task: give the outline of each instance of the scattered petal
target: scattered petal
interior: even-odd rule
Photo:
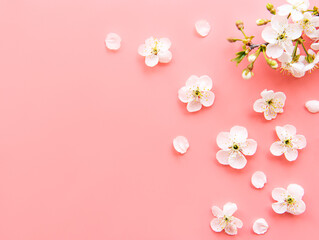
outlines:
[[[111,50],[118,50],[120,48],[121,44],[121,37],[115,33],[109,33],[106,38],[105,41],[106,47]]]
[[[253,231],[257,234],[263,234],[267,232],[269,226],[268,225],[268,224],[264,218],[260,218],[256,220],[253,225]]]
[[[195,23],[195,27],[198,34],[203,37],[206,37],[209,33],[211,29],[211,27],[209,23],[207,22],[209,21],[204,20],[200,20]]]
[[[264,187],[264,186],[267,181],[266,175],[262,172],[260,171],[256,171],[252,176],[251,180],[252,184],[254,187],[259,189]]]
[[[186,151],[187,151],[189,147],[189,143],[186,137],[182,136],[180,136],[176,137],[173,141],[173,145],[176,151],[182,154],[186,153]]]
[[[317,100],[309,100],[311,101],[307,101],[305,105],[305,106],[309,112],[314,113],[318,113],[319,111],[319,101]]]

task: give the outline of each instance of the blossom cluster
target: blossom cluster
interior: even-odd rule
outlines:
[[[319,66],[319,12],[318,7],[314,6],[311,10],[309,0],[287,0],[288,3],[276,8],[271,3],[267,4],[266,8],[273,16],[269,19],[258,19],[255,23],[259,26],[268,25],[262,30],[261,37],[266,42],[259,44],[252,43],[254,36],[247,36],[244,30],[244,25],[242,21],[237,21],[236,25],[243,35],[243,39],[231,38],[227,39],[231,42],[241,41],[243,45],[243,50],[237,53],[233,60],[238,64],[247,57],[249,64],[243,71],[241,76],[245,79],[249,79],[254,75],[253,71],[255,62],[260,55],[264,56],[267,64],[273,69],[280,69],[282,72],[290,74],[298,78],[303,77],[306,72],[310,72]]]

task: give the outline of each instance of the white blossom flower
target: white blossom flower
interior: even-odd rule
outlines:
[[[282,126],[284,127],[276,126],[276,133],[280,140],[273,143],[270,148],[271,153],[276,156],[281,156],[283,153],[288,161],[293,161],[297,159],[298,155],[298,149],[302,149],[305,148],[307,144],[306,139],[303,135],[296,135],[296,128],[292,125],[286,124],[288,125]]]
[[[252,139],[248,139],[248,133],[246,127],[235,126],[231,128],[230,132],[222,132],[218,134],[217,139],[217,145],[222,149],[217,152],[216,157],[219,163],[225,165],[229,165],[233,168],[240,169],[244,168],[247,162],[245,155],[252,155],[256,152],[257,146],[257,142]]]
[[[287,190],[283,188],[277,188],[273,189],[272,194],[273,199],[277,201],[277,202],[272,204],[272,207],[275,212],[279,214],[282,214],[286,212],[296,215],[302,214],[306,210],[306,206],[302,199],[302,198],[304,194],[304,189],[299,185],[295,184],[292,184],[288,185]]]
[[[209,33],[211,29],[211,27],[208,21],[203,19],[202,20],[198,20],[195,24],[195,28],[198,34],[203,37],[206,37]]]
[[[314,16],[310,13],[309,12],[305,12],[303,15],[303,19],[302,19],[297,22],[303,29],[306,35],[310,38],[316,38],[318,35],[317,29],[315,28],[319,27],[319,18],[318,16]]]
[[[269,57],[276,58],[280,57],[285,50],[287,53],[292,53],[293,49],[293,45],[292,40],[299,38],[302,34],[302,27],[298,24],[288,24],[288,18],[274,15],[271,20],[271,25],[265,28],[262,33],[262,37],[265,41],[269,43],[266,48],[266,53]]]
[[[184,103],[188,103],[187,106],[187,110],[190,112],[194,112],[199,111],[202,107],[202,105],[206,107],[208,107],[212,105],[214,101],[215,97],[214,93],[211,90],[213,85],[212,81],[210,77],[206,75],[200,77],[193,75],[191,76],[190,76],[186,82],[186,86],[182,87],[178,92],[178,96],[180,100]]]
[[[218,232],[222,232],[220,231],[225,230],[226,233],[230,235],[236,235],[237,233],[237,228],[242,228],[243,226],[243,222],[239,219],[233,216],[237,209],[237,205],[234,203],[228,202],[223,206],[223,210],[222,211],[219,207],[215,206],[212,207],[212,212],[213,214],[216,218],[213,219],[210,224],[213,231]]]
[[[311,101],[307,101],[305,105],[305,106],[308,110],[309,112],[314,113],[318,113],[319,111],[319,101],[317,100],[309,100]]]
[[[253,186],[258,189],[263,188],[265,184],[267,181],[266,175],[261,171],[256,171],[252,176],[251,181]]]
[[[138,52],[141,56],[145,56],[145,64],[150,67],[153,67],[159,63],[166,63],[170,62],[172,58],[172,54],[169,50],[171,43],[169,39],[167,38],[161,38],[159,39],[151,37],[147,39],[146,39],[144,44],[141,44],[138,49]]]
[[[118,34],[114,33],[109,33],[106,38],[105,41],[106,47],[111,50],[118,50],[121,46],[121,38]]]
[[[242,73],[242,78],[245,79],[249,79],[254,76],[254,73],[248,69],[244,69]]]
[[[283,112],[283,108],[285,104],[286,97],[284,93],[282,92],[278,92],[274,93],[274,92],[275,91],[266,89],[261,92],[261,99],[256,100],[253,106],[255,112],[264,113],[264,116],[266,120],[270,120],[276,118],[277,114],[277,113],[281,113]]]
[[[318,68],[319,62],[319,51],[317,54],[313,51],[310,48],[308,51],[308,54],[312,55],[313,56],[314,56],[313,62],[309,63],[306,63],[305,67],[304,68],[305,71],[311,71],[316,68]]]
[[[309,0],[288,0],[286,1],[290,4],[285,4],[279,7],[278,8],[278,15],[287,17],[290,14],[291,17],[294,22],[301,20],[303,17],[303,16],[302,12],[308,10],[310,3],[309,5]]]
[[[292,56],[291,55],[284,52],[278,59],[281,63],[281,69],[284,71],[286,71],[291,74],[295,77],[300,78],[304,76],[306,72],[305,67],[305,63],[304,65],[305,60],[305,56],[300,56],[299,61],[295,62],[292,60]],[[300,50],[296,51],[299,52],[299,51]]]
[[[253,231],[257,234],[263,234],[267,232],[269,226],[265,219],[264,218],[260,218],[256,220],[253,225]]]
[[[182,136],[177,136],[173,141],[173,145],[176,151],[182,154],[185,154],[189,147],[189,143],[186,137]]]

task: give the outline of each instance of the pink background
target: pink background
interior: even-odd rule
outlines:
[[[237,68],[230,60],[241,45],[228,43],[225,38],[240,36],[233,23],[239,18],[245,21],[247,33],[259,35],[262,29],[255,26],[255,19],[270,16],[265,9],[266,1],[163,0],[159,1],[87,0],[1,0],[0,5],[0,194],[0,239],[5,240],[92,240],[132,240],[165,240],[251,239],[256,238],[250,227],[256,218],[264,217],[270,225],[269,231],[258,239],[299,239],[312,235],[319,222],[318,162],[319,116],[305,111],[304,104],[307,100],[319,98],[319,70],[299,80],[268,69],[263,59],[258,60],[253,80],[243,80],[240,75],[245,63]],[[216,137],[219,132],[229,130],[234,124],[247,127],[250,137],[259,142],[257,151],[242,171],[220,165],[215,158],[217,150]],[[188,113],[185,105],[178,100],[177,92],[191,74],[212,76],[216,98],[214,105],[197,113]],[[268,148],[276,139],[274,127],[288,123],[296,125],[298,133],[306,136],[308,144],[295,162],[289,162],[282,157],[273,157]],[[307,211],[301,216],[276,215],[271,208],[271,191],[274,187],[285,186],[291,183],[298,183],[304,187]],[[143,58],[137,55],[137,46],[151,35],[171,38],[173,58],[171,63],[150,68],[145,66]],[[210,209],[212,205],[221,206],[228,201],[236,202],[239,209],[235,215],[245,223],[236,238],[212,231],[209,224],[213,216]],[[272,121],[265,121],[262,115],[254,112],[252,108],[254,102],[265,88],[283,92],[288,96],[284,112]],[[122,47],[117,53],[105,49],[104,40],[108,32],[116,32],[123,38]],[[172,139],[178,135],[184,135],[189,139],[190,149],[185,156],[177,155],[172,146]],[[263,190],[255,190],[250,183],[250,176],[257,170],[265,171],[269,181]],[[202,18],[208,19],[213,29],[207,38],[198,37],[194,29],[194,22]],[[283,4],[285,0],[275,0],[275,5]]]

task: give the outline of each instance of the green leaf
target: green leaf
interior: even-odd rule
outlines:
[[[236,53],[236,58],[232,59],[231,61],[232,61],[236,62],[236,66],[237,65],[244,59],[247,54],[246,51],[241,51]]]

